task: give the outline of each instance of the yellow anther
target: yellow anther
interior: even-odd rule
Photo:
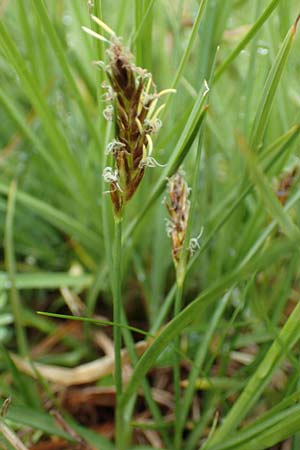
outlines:
[[[84,26],[82,26],[82,30],[84,31],[91,36],[103,42],[105,42],[109,44],[111,44],[111,42],[103,36],[88,28]]]
[[[164,104],[162,104],[155,112],[151,118],[152,121],[156,119],[161,111],[163,110],[161,109],[164,109],[166,105]]]
[[[139,132],[142,134],[143,132],[143,128],[141,123],[139,119],[138,118],[137,116],[135,119],[135,120],[137,124]]]
[[[148,82],[146,87],[145,91],[148,95],[151,85],[152,81],[152,77],[151,74],[150,74]]]
[[[174,89],[168,88],[170,89],[166,89],[161,91],[157,94],[157,97],[160,97],[166,94],[175,93],[177,92],[176,89]]]
[[[154,113],[158,100],[157,97],[151,104],[148,111],[147,116],[148,119],[150,119],[152,114]]]
[[[91,15],[91,19],[96,23],[105,31],[112,36],[116,36],[115,32],[106,24],[101,20],[97,17],[93,15]]]
[[[146,136],[148,143],[149,148],[148,151],[148,155],[151,156],[153,149],[153,142],[151,137],[148,133]]]

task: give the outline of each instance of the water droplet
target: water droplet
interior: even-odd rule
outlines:
[[[77,47],[76,46],[75,40],[70,36],[67,36],[67,41],[68,47],[73,48]]]
[[[3,284],[4,288],[6,289],[10,289],[12,286],[12,284],[10,280],[5,280]]]
[[[28,255],[26,258],[26,263],[29,265],[33,266],[36,262],[36,258],[32,255]]]
[[[28,154],[25,152],[19,152],[18,156],[21,161],[26,161],[28,158]]]
[[[269,50],[265,47],[258,47],[257,49],[257,53],[263,56],[267,55],[269,52]]]
[[[62,19],[64,25],[66,26],[70,26],[72,22],[72,18],[69,14],[65,14],[63,17],[63,21]]]
[[[142,273],[138,273],[138,281],[142,283],[144,282],[146,278],[145,276],[146,275]]]

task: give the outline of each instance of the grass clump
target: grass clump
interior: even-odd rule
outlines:
[[[297,2],[217,0],[213,1],[117,0],[113,7],[107,1],[18,1],[15,5],[5,0],[0,7],[0,114],[1,118],[0,229],[3,238],[0,280],[0,392],[3,405],[0,415],[0,447],[39,450],[59,448],[205,450],[298,449],[300,420],[298,374],[299,310],[299,122]]]

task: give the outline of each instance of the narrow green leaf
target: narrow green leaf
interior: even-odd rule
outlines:
[[[7,209],[4,240],[5,258],[5,264],[11,287],[10,291],[11,307],[13,314],[18,348],[21,355],[23,356],[27,355],[27,343],[25,331],[22,321],[22,306],[16,284],[16,266],[14,246],[14,220],[16,201],[17,184],[15,180],[11,184],[8,195]]]
[[[287,353],[300,338],[300,322],[299,318],[300,304],[298,304],[286,322],[282,329],[257,369],[253,374],[244,390],[234,404],[220,426],[207,445],[207,449],[211,449],[215,445],[223,441],[235,430],[243,419],[251,409],[260,396],[266,386],[269,382],[275,371],[285,358]]]
[[[42,119],[44,128],[52,145],[52,149],[55,153],[57,158],[64,162],[68,168],[66,173],[72,174],[77,181],[80,187],[80,193],[83,193],[85,198],[90,198],[89,194],[87,181],[82,175],[81,169],[77,161],[71,151],[64,134],[58,125],[56,120],[46,101],[45,96],[40,87],[36,82],[34,78],[27,69],[26,64],[19,51],[5,27],[0,20],[0,43],[8,59],[14,68],[19,77],[22,82],[27,95],[36,110]]]
[[[120,328],[122,328],[147,336],[151,336],[150,334],[138,328],[126,325],[121,323],[117,323],[113,321],[102,320],[98,319],[84,317],[78,316],[73,316],[69,315],[52,313],[39,311],[36,313],[43,316],[47,316],[62,319],[66,319],[70,320],[88,322],[96,325],[107,326],[116,326]]]
[[[222,64],[216,71],[214,81],[216,81],[220,78],[223,73],[227,68],[235,59],[251,40],[257,33],[278,5],[281,0],[272,0],[251,28],[240,42],[228,56]]]
[[[61,68],[68,83],[68,85],[72,90],[75,99],[80,108],[82,115],[97,146],[101,149],[103,143],[93,123],[92,118],[80,93],[73,75],[70,69],[70,66],[66,58],[66,54],[56,32],[47,12],[44,1],[42,0],[37,2],[33,0],[32,4],[37,10],[43,29],[47,36]]]
[[[71,275],[67,273],[51,273],[47,272],[43,273],[36,272],[34,273],[15,274],[15,284],[17,288],[22,290],[27,289],[58,289],[63,287],[84,288],[90,285],[93,279],[92,275],[85,274],[81,275]],[[6,289],[11,287],[10,278],[8,274],[0,271],[0,288]]]
[[[200,24],[207,4],[207,0],[201,0],[199,6],[198,10],[189,38],[188,42],[186,46],[179,65],[171,85],[172,89],[177,87],[186,67],[187,63],[195,41],[198,34]],[[166,106],[162,114],[162,117],[165,117],[170,105],[172,99],[170,96],[167,101]]]
[[[99,244],[99,238],[96,233],[89,229],[73,218],[63,212],[44,202],[22,191],[17,191],[17,201],[24,206],[40,216],[59,229],[67,233],[76,236],[87,248],[97,248]],[[0,183],[0,192],[5,195],[8,195],[9,189],[4,183]]]
[[[221,209],[222,215],[202,243],[201,248],[190,261],[188,267],[188,272],[192,269],[199,257],[208,247],[211,241],[222,228],[230,219],[233,213],[252,190],[255,186],[251,180],[241,193],[239,188],[225,198]],[[281,155],[283,155],[298,136],[300,131],[300,127],[296,125],[284,135],[277,140],[259,155],[259,159],[262,163],[266,172],[270,170]],[[155,333],[159,329],[168,313],[174,297],[176,289],[176,285],[174,284],[166,297],[153,326],[151,328],[151,333]],[[246,259],[242,264],[249,260],[257,250],[263,241],[264,243],[266,238],[276,225],[273,221],[268,230],[261,236],[260,243],[255,249],[254,253],[250,252]],[[289,201],[285,208],[286,212],[293,203],[299,200],[297,196],[292,200],[290,205]],[[215,210],[212,214],[211,220],[214,221],[216,213]]]
[[[259,166],[258,161],[254,153],[247,149],[245,145],[241,142],[242,151],[245,156],[248,168],[252,177],[254,184],[257,188],[260,196],[266,208],[277,222],[281,226],[285,233],[293,239],[297,237],[300,243],[300,232],[298,228],[292,221],[287,213],[285,212],[267,181],[262,171]]]
[[[4,363],[10,374],[12,378],[14,383],[17,388],[20,395],[20,399],[28,406],[34,408],[39,411],[40,409],[40,401],[37,395],[37,391],[35,390],[36,386],[34,384],[33,386],[28,383],[28,379],[21,373],[10,356],[9,352],[0,343],[0,351],[2,363]]]
[[[241,432],[235,438],[223,440],[225,442],[212,447],[208,447],[212,450],[261,450],[268,449],[290,437],[298,432],[300,424],[300,406],[298,405],[290,408],[275,415],[270,420],[264,420],[264,416],[260,418],[260,424],[256,426]]]
[[[9,420],[17,424],[27,426],[31,428],[40,430],[52,436],[57,436],[70,442],[74,442],[74,438],[71,437],[70,434],[60,428],[55,421],[55,419],[46,413],[38,412],[37,411],[27,407],[19,405],[10,405],[6,417]],[[76,424],[72,421],[70,424],[80,436],[81,436],[97,450],[114,450],[114,446],[106,439],[99,434],[85,428]]]
[[[250,140],[250,147],[254,150],[258,150],[263,141],[264,133],[268,124],[268,120],[275,96],[276,91],[284,69],[295,38],[296,30],[299,16],[289,31],[272,66],[264,87],[262,96],[256,116]]]
[[[65,185],[68,178],[63,175],[58,163],[46,147],[41,141],[36,134],[32,131],[30,126],[26,122],[24,118],[13,103],[12,99],[6,95],[6,94],[0,87],[0,101],[5,110],[16,124],[20,130],[28,140],[30,140],[38,152],[45,161],[57,176],[58,180],[63,180]]]

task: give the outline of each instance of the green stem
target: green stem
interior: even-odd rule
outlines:
[[[181,403],[180,396],[181,398],[180,381],[180,335],[176,337],[175,346],[176,351],[174,357],[174,367],[173,371],[174,381],[175,410],[174,434],[175,436],[174,442],[174,446],[175,450],[180,450],[180,446],[181,436],[179,424],[180,424],[181,412]],[[184,280],[184,276],[182,272],[177,270],[177,277],[176,295],[174,307],[174,318],[179,314],[182,307],[183,288]]]
[[[141,381],[141,384],[145,399],[149,407],[149,409],[157,425],[157,428],[159,428],[159,424],[163,423],[164,419],[160,410],[153,398],[151,391],[151,387],[146,377]],[[122,327],[122,332],[126,347],[129,353],[130,359],[134,367],[138,362],[138,357],[136,353],[135,346],[129,327],[125,329],[125,325],[129,326],[127,320],[125,313],[124,307],[122,304],[122,312],[121,310],[122,318],[122,323],[124,327]],[[160,432],[163,439],[167,448],[171,448],[171,440],[166,430],[163,427]],[[130,437],[128,433],[126,434],[127,443]],[[124,443],[125,436],[123,440]],[[134,404],[131,406],[134,407]]]
[[[188,268],[188,262],[190,255],[189,247],[192,228],[195,215],[196,203],[197,184],[199,179],[200,173],[203,134],[204,130],[204,126],[200,128],[195,164],[195,169],[192,184],[192,195],[188,220],[187,227],[182,252],[178,266],[176,275],[177,281],[177,290],[175,304],[175,316],[180,312],[182,304],[182,293],[184,281],[185,280]],[[175,450],[180,450],[182,439],[182,433],[184,425],[182,421],[183,414],[182,413],[182,405],[180,399],[175,396],[175,405],[179,405],[175,408],[176,414],[175,445]],[[178,380],[179,385],[178,389],[180,394],[180,379]],[[175,368],[174,370],[174,384],[175,382]],[[214,70],[214,64],[213,62],[212,74]],[[179,345],[176,349],[180,350]]]
[[[121,245],[122,233],[122,218],[115,217],[115,231],[113,251],[113,287],[112,285],[113,293],[113,320],[115,324],[113,328],[114,340],[115,368],[116,401],[115,421],[116,433],[116,447],[121,450],[122,446],[121,442],[120,442],[122,434],[122,416],[120,406],[120,399],[122,392],[122,372],[121,349],[121,329],[119,325],[121,322],[121,313],[122,309],[121,300],[121,259],[122,249]]]

